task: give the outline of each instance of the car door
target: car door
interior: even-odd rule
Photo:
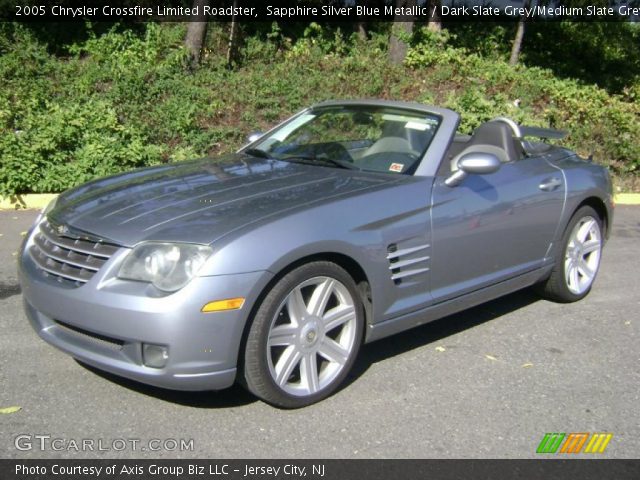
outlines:
[[[433,301],[437,303],[522,274],[542,266],[559,223],[564,202],[565,188],[562,172],[541,158],[526,158],[505,163],[494,173],[482,175],[468,175],[458,186],[450,187],[444,184],[447,174],[435,177],[432,193],[432,249],[431,282]]]

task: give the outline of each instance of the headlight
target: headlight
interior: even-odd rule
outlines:
[[[195,276],[212,252],[211,247],[200,245],[171,243],[148,242],[139,245],[132,250],[125,259],[118,273],[118,278],[142,281],[151,283],[158,289],[169,292],[176,291],[183,287]]]

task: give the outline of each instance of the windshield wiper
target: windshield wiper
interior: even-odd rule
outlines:
[[[274,158],[266,152],[263,150],[255,148],[251,148],[241,152],[254,157],[264,158],[273,160]]]
[[[306,155],[293,155],[282,159],[282,160],[308,164],[312,164],[323,163],[323,164],[345,169],[356,170],[362,170],[353,164],[348,162],[334,159],[330,158],[322,158],[314,156]]]
[[[280,160],[310,164],[316,164],[321,163],[335,167],[347,169],[351,169],[362,170],[351,163],[324,157],[320,158],[315,156],[307,155],[292,155]],[[257,148],[251,148],[243,151],[243,153],[251,156],[273,160],[279,160],[265,151]]]

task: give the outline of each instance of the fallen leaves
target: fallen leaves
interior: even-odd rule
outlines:
[[[515,367],[520,363],[516,361],[510,361],[509,359],[505,359],[501,360],[493,354],[486,353],[482,355],[488,360],[492,362],[498,362],[504,364],[509,364]],[[434,350],[441,353],[447,351],[447,347],[443,346],[444,345],[441,345],[434,347]],[[529,368],[534,367],[534,364],[530,362],[526,362],[522,364],[521,363],[520,368]]]
[[[0,414],[8,414],[15,413],[21,410],[23,408],[19,406],[9,406],[11,407],[0,408]]]

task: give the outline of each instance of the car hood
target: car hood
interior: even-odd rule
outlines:
[[[219,159],[205,159],[138,170],[94,181],[62,194],[48,217],[55,224],[67,226],[74,231],[87,233],[124,246],[132,246],[144,240],[189,242],[207,244],[231,232],[249,224],[280,216],[316,203],[329,201],[398,182],[402,177],[262,159],[236,154]]]

